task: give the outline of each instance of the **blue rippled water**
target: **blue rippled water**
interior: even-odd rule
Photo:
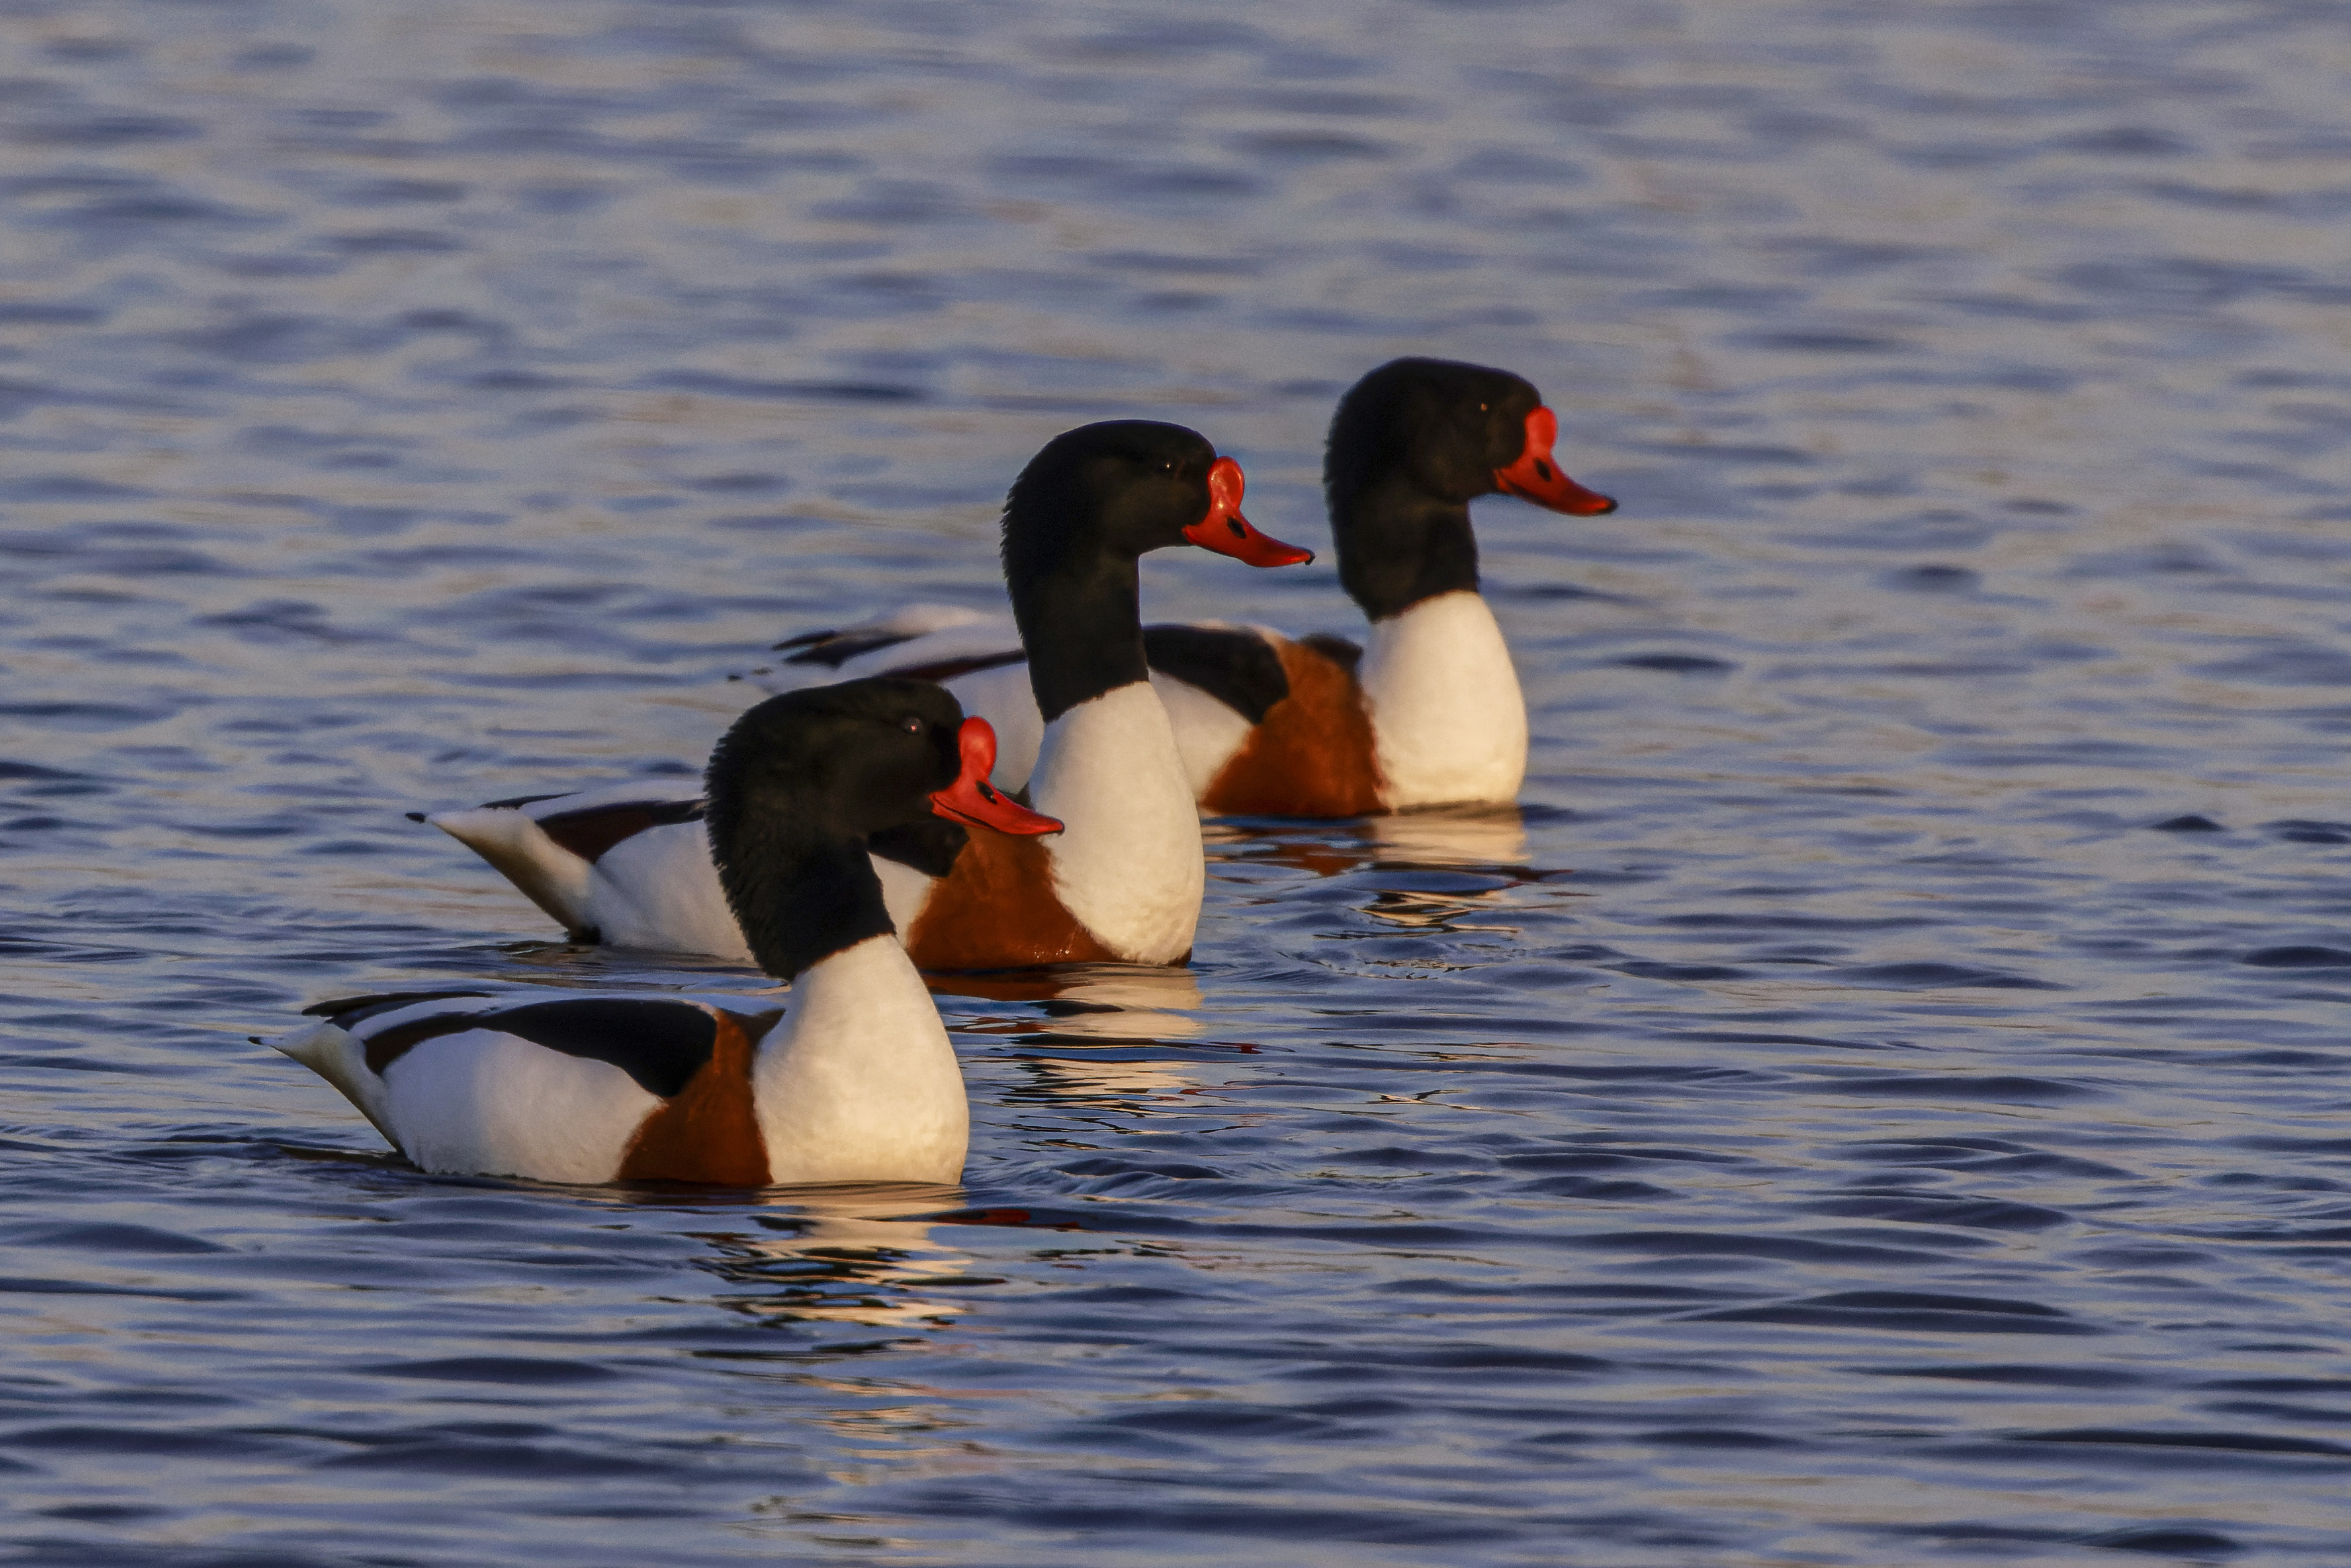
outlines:
[[[2351,726],[2351,36],[2319,0],[1161,4],[5,0],[0,41],[0,1560],[55,1568],[709,1564],[2338,1564],[2351,1559],[2351,813],[2342,754]],[[776,636],[916,598],[994,606],[993,502],[1045,436],[1097,416],[1176,418],[1244,461],[1258,522],[1320,546],[1319,437],[1341,388],[1404,351],[1507,364],[1546,390],[1575,474],[1625,502],[1604,520],[1480,504],[1488,584],[1528,680],[1538,744],[1522,818],[1218,824],[1195,967],[943,981],[977,1120],[962,1188],[708,1197],[422,1178],[314,1078],[249,1042],[318,997],[450,978],[756,990],[747,972],[556,945],[535,910],[406,810],[696,766],[747,693],[723,677]],[[1259,575],[1190,552],[1148,563],[1148,610],[1345,628],[1331,565]]]

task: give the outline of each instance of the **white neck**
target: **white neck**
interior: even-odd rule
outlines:
[[[1513,801],[1524,777],[1528,732],[1524,701],[1506,643],[1486,601],[1473,590],[1437,595],[1375,623],[1359,676],[1373,724],[1384,804],[1391,809],[1441,804]]]
[[[1062,904],[1102,943],[1131,962],[1177,962],[1191,950],[1203,893],[1204,858],[1197,811],[1165,710],[1147,680],[1128,683],[1072,707],[1047,726],[1030,785],[1034,808],[1065,822],[1066,831],[1044,840]]]
[[[793,981],[783,1017],[758,1045],[753,1092],[773,1182],[814,1183],[909,1179],[953,1182],[960,1178],[968,1141],[968,1103],[958,1064],[929,992],[894,936],[872,937],[813,964]]]

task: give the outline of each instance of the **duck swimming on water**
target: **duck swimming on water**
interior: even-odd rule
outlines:
[[[706,819],[722,889],[749,950],[766,971],[793,983],[779,1007],[737,995],[716,1001],[475,989],[347,998],[306,1009],[320,1022],[275,1046],[325,1076],[408,1158],[428,1171],[521,1177],[559,1182],[663,1179],[730,1185],[957,1179],[967,1153],[968,1110],[958,1065],[927,989],[894,934],[870,850],[878,837],[935,824],[929,848],[952,869],[967,830],[1038,836],[1060,827],[986,784],[987,725],[929,681],[867,680],[768,699],[745,714],[717,745],[708,770]]]
[[[1470,501],[1506,493],[1569,516],[1606,514],[1616,502],[1569,479],[1553,456],[1558,421],[1531,383],[1506,370],[1437,359],[1405,358],[1369,372],[1342,398],[1328,437],[1324,477],[1342,584],[1372,622],[1369,649],[1327,633],[1294,639],[1266,628],[1208,623],[1144,628],[1152,683],[1171,717],[1185,774],[1201,806],[1218,814],[1336,817],[1516,799],[1528,750],[1525,704],[1509,651],[1479,587]],[[918,672],[948,658],[994,676],[958,689],[968,707],[989,717],[1006,739],[994,777],[1000,787],[1018,788],[1028,774],[1027,737],[1034,733],[1008,622],[967,611],[924,607],[832,635],[860,655],[838,666],[859,673]],[[750,675],[770,690],[789,689],[827,655],[827,642],[780,645],[786,658]]]
[[[1048,843],[981,833],[946,869],[916,834],[874,842],[875,863],[893,917],[917,964],[927,969],[986,969],[1077,961],[1179,963],[1191,950],[1205,877],[1197,813],[1170,716],[1148,676],[1139,610],[1139,556],[1188,542],[1259,566],[1306,562],[1311,554],[1265,537],[1241,515],[1242,472],[1195,431],[1170,424],[1132,421],[1092,424],[1054,438],[1011,486],[1003,524],[1003,560],[1018,638],[970,655],[948,628],[934,635],[820,632],[802,639],[787,690],[865,675],[871,656],[887,648],[893,675],[939,682],[975,711],[991,705],[1020,732],[1004,740],[1024,758],[1015,784],[995,762],[998,788],[1028,788],[1035,806],[1068,826]],[[528,797],[424,817],[475,849],[574,933],[617,944],[744,958],[750,955],[713,873],[698,795],[655,784],[632,784],[569,795]]]

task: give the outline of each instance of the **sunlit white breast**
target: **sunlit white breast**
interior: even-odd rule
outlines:
[[[1525,705],[1510,654],[1490,609],[1479,594],[1466,590],[1438,595],[1373,624],[1359,677],[1374,732],[1383,804],[1393,810],[1430,805],[1513,800],[1523,780],[1529,742]]]
[[[1077,704],[1048,725],[1030,787],[1033,805],[1066,824],[1064,832],[1045,840],[1058,896],[1070,913],[1102,942],[1129,961],[1165,963],[1180,961],[1192,948],[1204,885],[1204,857],[1196,806],[1165,708],[1149,681],[1134,681]]]
[[[960,1069],[931,995],[897,940],[876,936],[820,961],[794,981],[783,1018],[760,1049],[755,1080],[757,1109],[774,1181],[811,1183],[874,1180],[955,1181],[961,1174],[968,1142],[968,1104]]]

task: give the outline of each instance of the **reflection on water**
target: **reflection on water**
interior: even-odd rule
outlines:
[[[1516,935],[1507,912],[1532,898],[1547,900],[1577,896],[1563,885],[1573,874],[1566,869],[1544,871],[1531,866],[1526,814],[1519,807],[1477,806],[1430,810],[1339,823],[1230,819],[1208,824],[1206,836],[1211,847],[1212,877],[1240,885],[1253,879],[1237,871],[1239,866],[1290,868],[1332,883],[1328,897],[1348,896],[1357,911],[1384,926],[1445,933],[1484,932],[1499,939]],[[1420,954],[1410,961],[1410,967],[1446,970],[1462,967]],[[1523,887],[1539,890],[1521,898],[1514,891]]]
[[[1026,971],[932,975],[931,987],[941,998],[964,997],[1035,1003],[1046,1023],[1041,1031],[1034,1015],[1001,1019],[979,1018],[964,1026],[972,1033],[1051,1036],[1118,1042],[1198,1033],[1201,1026],[1193,1013],[1204,1004],[1197,975],[1189,968],[1081,962]]]
[[[1039,1042],[1039,1049],[1021,1053],[1022,1066],[1030,1078],[1025,1096],[1059,1103],[1090,1105],[1144,1115],[1153,1103],[1201,1086],[1200,1068],[1186,1058],[1156,1053],[1139,1057],[1131,1052],[1091,1052],[1083,1055],[1052,1054],[1053,1045],[1079,1044],[1077,1041]]]
[[[22,1],[0,34],[0,1472],[13,1554],[44,1568],[381,1563],[1172,1564],[2340,1563],[2351,1560],[2344,1236],[2349,544],[2342,7],[2298,0],[2053,4],[1107,5],[517,0],[467,6]],[[722,677],[778,636],[922,601],[1000,609],[994,509],[1024,456],[1081,420],[1176,418],[1241,460],[1259,524],[1321,547],[1320,440],[1342,388],[1408,351],[1508,364],[1545,389],[1573,472],[1625,503],[1605,519],[1478,503],[1480,569],[1528,691],[1534,744],[1522,815],[1217,824],[1193,966],[942,979],[976,1122],[960,1190],[765,1195],[437,1179],[407,1168],[332,1092],[248,1041],[318,998],[455,980],[745,994],[768,981],[724,965],[562,945],[498,877],[403,812],[622,778],[690,779],[745,698]],[[1276,574],[1172,550],[1144,564],[1145,614],[1363,633],[1330,561]]]
[[[1379,863],[1403,867],[1494,870],[1524,868],[1528,861],[1528,844],[1521,815],[1517,807],[1438,808],[1364,820],[1363,828]]]
[[[1034,1003],[1035,1013],[967,1015],[957,1023],[958,1036],[996,1036],[1029,1077],[1025,1095],[1138,1110],[1152,1101],[1190,1090],[1199,1081],[1185,1044],[1204,1032],[1196,1012],[1205,1003],[1196,975],[1191,969],[1116,964],[1071,964],[1033,971],[931,977],[944,1006],[958,996]]]
[[[1436,808],[1337,823],[1306,823],[1285,819],[1214,818],[1204,825],[1204,836],[1211,846],[1249,845],[1267,860],[1326,876],[1336,876],[1374,864],[1400,869],[1463,869],[1519,877],[1529,876],[1525,813],[1518,806],[1476,805]]]
[[[932,1282],[969,1285],[970,1255],[934,1240],[934,1227],[907,1219],[908,1214],[958,1208],[960,1189],[898,1187],[802,1190],[780,1194],[768,1210],[749,1213],[756,1230],[694,1232],[695,1239],[716,1248],[716,1256],[697,1262],[730,1287],[716,1299],[725,1309],[771,1324],[838,1323],[917,1330],[948,1324],[966,1309],[958,1299],[925,1293]]]

